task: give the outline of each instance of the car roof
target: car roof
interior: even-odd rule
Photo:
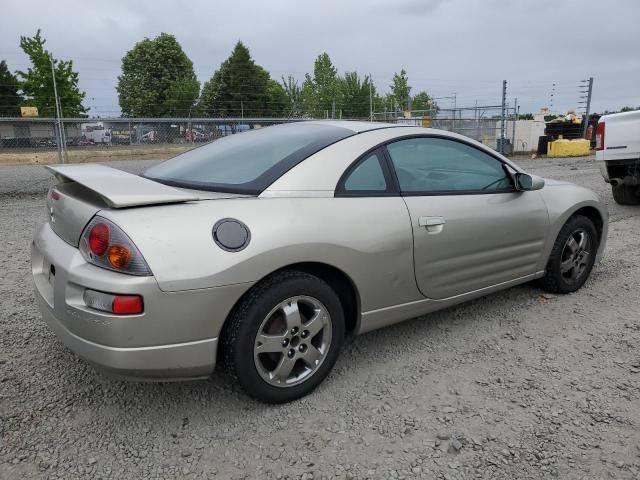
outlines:
[[[348,129],[356,133],[386,128],[394,128],[401,127],[406,125],[378,122],[359,121],[343,120],[310,120],[303,123],[312,124],[326,125]]]

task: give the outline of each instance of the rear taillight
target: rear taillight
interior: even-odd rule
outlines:
[[[84,293],[83,298],[86,305],[95,310],[122,315],[134,315],[144,313],[143,298],[139,295],[125,295],[111,294],[87,289]]]
[[[598,151],[604,150],[605,134],[605,122],[601,122],[597,124],[596,129],[596,135],[595,150]]]
[[[102,217],[96,216],[88,224],[82,234],[79,246],[81,253],[88,262],[100,267],[119,272],[135,275],[151,275],[151,271],[138,249],[124,232],[112,222]]]
[[[89,233],[89,247],[92,253],[97,256],[101,256],[105,254],[109,245],[110,234],[109,229],[107,225],[103,223],[96,223],[91,229]]]

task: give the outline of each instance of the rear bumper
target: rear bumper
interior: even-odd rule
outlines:
[[[45,224],[37,232],[32,245],[31,262],[38,307],[46,323],[65,345],[77,354],[98,367],[120,376],[162,380],[206,377],[212,373],[216,360],[218,337],[224,321],[236,301],[251,286],[247,284],[170,293],[161,291],[153,277],[139,277],[117,273],[96,267],[86,262],[78,250],[62,240]],[[143,295],[145,312],[138,315],[114,315],[92,309],[84,304],[83,295],[86,288],[110,293]]]
[[[130,378],[166,380],[171,379],[202,378],[209,376],[214,369],[217,349],[217,338],[176,344],[126,348],[105,346],[82,338],[72,333],[56,318],[54,313],[41,295],[37,292],[38,305],[44,319],[49,327],[64,344],[75,353],[98,368],[119,376]]]

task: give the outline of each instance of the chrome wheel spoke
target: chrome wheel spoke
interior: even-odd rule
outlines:
[[[294,367],[296,362],[296,358],[291,358],[286,355],[283,355],[275,369],[271,373],[271,377],[276,380],[280,382],[286,382]]]
[[[323,355],[314,345],[309,345],[305,353],[302,357],[303,361],[311,368],[314,369],[320,362],[323,356]]]
[[[258,354],[265,353],[281,353],[286,346],[283,343],[287,338],[285,334],[277,335],[272,335],[261,333],[263,334],[259,334],[256,340],[256,351]]]
[[[566,259],[568,260],[563,261],[560,265],[560,272],[564,274],[569,272],[573,266],[573,262],[571,258]]]
[[[570,236],[566,244],[566,247],[573,253],[574,253],[578,250],[579,246],[574,237],[572,236]]]
[[[578,245],[581,250],[585,250],[587,246],[588,242],[589,239],[587,234],[583,233],[581,233],[580,239],[578,243]]]
[[[302,323],[298,302],[296,299],[292,301],[284,304],[282,307],[285,317],[286,325],[289,330],[296,327],[300,327]]]
[[[312,338],[316,336],[323,328],[326,322],[326,316],[325,312],[320,310],[315,312],[314,316],[308,322],[303,325],[303,329],[309,332],[309,337]]]

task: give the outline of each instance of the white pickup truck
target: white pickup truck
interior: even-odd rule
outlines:
[[[640,204],[640,110],[628,112],[605,115],[600,118],[596,128],[596,161],[600,161],[600,168],[605,181],[611,184],[614,199],[617,203],[627,205],[635,205]]]

